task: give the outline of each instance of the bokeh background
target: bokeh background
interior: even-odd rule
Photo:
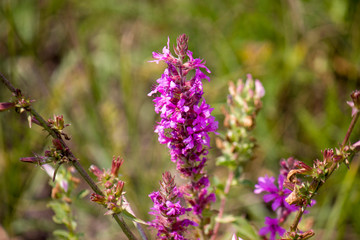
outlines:
[[[249,73],[261,80],[267,92],[254,134],[257,139],[256,157],[249,165],[244,176],[254,183],[261,174],[277,175],[281,158],[295,157],[308,163],[321,156],[320,150],[340,144],[350,122],[350,109],[346,103],[352,90],[360,87],[360,0],[282,0],[278,1],[258,0],[226,0],[218,1],[196,0],[136,0],[130,1],[102,0],[73,1],[57,0],[1,0],[0,5],[0,71],[27,95],[36,100],[33,107],[46,118],[52,118],[53,114],[63,114],[66,121],[72,125],[66,130],[71,137],[70,146],[86,168],[93,164],[109,168],[113,155],[119,155],[126,159],[121,171],[126,183],[127,196],[139,218],[150,220],[148,213],[152,201],[146,195],[157,189],[162,171],[175,169],[165,146],[159,144],[153,127],[158,117],[154,112],[151,98],[146,95],[163,72],[165,65],[150,63],[153,51],[161,51],[169,35],[172,45],[179,34],[186,33],[190,38],[189,47],[196,57],[204,58],[211,72],[211,83],[205,82],[205,99],[215,108],[213,112],[220,124],[219,132],[224,131],[220,107],[225,104],[227,93],[227,82],[243,78]],[[20,116],[13,111],[0,113],[0,227],[4,234],[13,239],[53,239],[52,231],[63,227],[51,222],[52,211],[45,206],[50,197],[47,175],[38,167],[21,163],[18,158],[44,153],[51,139],[38,127],[29,128],[25,116]],[[304,230],[312,226],[316,233],[315,239],[360,239],[360,177],[358,171],[359,159],[355,158],[349,171],[343,165],[316,196],[317,204],[304,219],[302,226]],[[79,200],[73,203],[73,210],[78,222],[78,231],[85,234],[84,239],[124,239],[122,233],[109,216],[103,216],[104,209],[88,201]],[[232,198],[227,205],[227,211],[248,218],[255,227],[261,228],[264,217],[271,213],[258,196],[253,196],[251,184],[233,188],[230,194]],[[224,169],[215,168],[214,160],[220,153],[214,146],[211,152],[208,170],[211,176],[223,181],[226,177]],[[9,101],[12,95],[4,86],[0,86],[0,101]],[[234,228],[222,226],[223,239],[230,239]],[[353,142],[360,139],[360,128],[358,123],[351,138]],[[87,186],[80,185],[79,191]]]

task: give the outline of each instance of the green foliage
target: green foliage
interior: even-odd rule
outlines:
[[[245,218],[241,217],[236,217],[235,220],[235,224],[237,232],[237,236],[242,238],[245,240],[259,240],[262,239],[258,236],[257,229],[254,228]]]
[[[73,208],[72,201],[82,196],[86,196],[86,191],[81,191],[77,196],[73,193],[80,179],[77,179],[72,176],[71,169],[59,168],[57,171],[48,166],[44,166],[46,170],[49,175],[56,174],[55,180],[50,180],[49,183],[52,187],[52,200],[46,205],[53,210],[54,214],[52,218],[54,222],[58,224],[62,224],[66,227],[67,231],[63,230],[56,230],[52,233],[59,239],[67,239],[78,240],[84,234],[77,233],[76,229],[77,227],[77,223],[73,214]],[[49,176],[52,178],[54,176]]]

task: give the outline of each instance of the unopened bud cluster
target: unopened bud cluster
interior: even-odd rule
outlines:
[[[251,158],[253,149],[255,145],[254,140],[250,133],[250,132],[255,126],[255,119],[258,112],[262,106],[261,98],[265,95],[265,91],[260,81],[258,80],[253,80],[251,75],[249,74],[245,83],[240,79],[236,85],[232,82],[229,83],[229,90],[230,94],[227,101],[228,105],[228,110],[222,109],[225,116],[224,122],[224,126],[228,129],[226,135],[221,139],[216,139],[217,146],[222,150],[223,154],[220,158],[219,156],[217,163],[221,165],[236,167],[246,162]]]
[[[334,170],[338,167],[341,162],[343,162],[348,165],[350,161],[354,155],[355,151],[355,147],[351,146],[346,146],[341,149],[335,149],[335,153],[333,149],[327,149],[322,152],[322,160],[316,159],[311,167],[304,163],[300,161],[296,161],[292,170],[288,173],[287,178],[286,187],[293,192],[285,199],[289,204],[293,204],[299,206],[305,206],[310,204],[311,199],[318,189],[327,179]]]
[[[70,161],[68,157],[69,153],[69,149],[64,147],[59,139],[53,139],[52,141],[53,145],[47,150],[45,151],[44,156],[35,155],[35,157],[28,157],[20,158],[20,161],[30,163],[42,165],[48,163],[60,164],[67,163]]]
[[[8,102],[0,102],[0,112],[3,111],[8,110],[12,108],[16,108],[15,109],[18,113],[22,113],[28,110],[31,105],[32,101],[33,102],[35,101],[24,97],[19,89],[16,89],[16,94],[14,94],[16,98],[14,101]]]
[[[96,193],[91,194],[91,200],[105,206],[109,210],[104,214],[113,214],[122,212],[126,207],[124,202],[123,195],[126,193],[122,191],[125,183],[123,181],[119,180],[118,175],[119,169],[123,163],[123,159],[113,157],[111,170],[104,170],[106,169],[101,170],[93,164],[90,168],[90,170],[97,178],[101,187],[102,185],[104,196]]]
[[[63,115],[54,115],[54,119],[48,119],[48,123],[51,128],[52,129],[54,130],[65,137],[66,140],[70,140],[70,137],[66,134],[63,131],[64,128],[68,126],[70,126],[70,124],[65,124],[64,120]]]

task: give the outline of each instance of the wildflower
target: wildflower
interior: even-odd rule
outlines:
[[[297,208],[288,204],[285,200],[286,198],[291,192],[289,189],[284,188],[284,182],[285,178],[281,173],[278,178],[278,186],[275,185],[275,178],[273,177],[268,177],[267,175],[264,177],[259,177],[258,182],[255,186],[254,194],[259,194],[263,192],[268,192],[268,194],[265,194],[263,198],[266,203],[270,202],[274,202],[272,204],[272,210],[274,211],[280,207],[284,207],[292,211],[296,211],[298,209]]]
[[[276,218],[265,217],[265,225],[268,225],[259,230],[259,234],[262,236],[264,236],[270,233],[270,240],[276,240],[276,237],[277,233],[278,233],[280,237],[287,231],[283,228],[279,226],[279,220]]]
[[[190,220],[185,218],[181,219],[181,216],[185,214],[186,212],[191,211],[191,208],[186,208],[181,205],[179,200],[182,196],[181,192],[177,188],[175,184],[174,179],[169,172],[165,172],[162,177],[162,181],[160,183],[160,191],[154,192],[149,195],[154,204],[153,208],[151,208],[152,212],[149,213],[156,216],[156,218],[148,224],[158,230],[157,231],[158,239],[166,239],[183,240],[187,239],[184,236],[187,227],[190,225],[196,226],[197,224]]]
[[[207,160],[206,156],[210,147],[210,140],[209,133],[215,132],[218,127],[218,123],[211,114],[212,110],[203,97],[203,90],[202,79],[211,80],[203,71],[210,72],[202,59],[193,58],[193,53],[187,49],[188,37],[183,34],[178,37],[175,52],[178,57],[175,57],[171,54],[169,46],[169,40],[161,53],[153,53],[154,62],[158,63],[163,60],[168,66],[161,77],[156,81],[158,83],[148,95],[161,94],[154,99],[156,113],[160,114],[161,120],[157,124],[154,131],[159,135],[158,139],[161,144],[167,144],[169,149],[172,161],[176,163],[177,169],[181,174],[185,178],[191,179],[190,183],[181,189],[185,193],[185,197],[193,207],[195,214],[201,214],[203,210],[215,199],[215,195],[208,192],[208,179],[204,169]],[[189,77],[191,71],[194,71],[193,77]],[[184,62],[187,55],[188,60]]]

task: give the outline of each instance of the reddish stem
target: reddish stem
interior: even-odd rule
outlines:
[[[219,221],[222,217],[224,212],[226,201],[226,196],[229,192],[234,175],[234,172],[231,170],[229,170],[229,172],[226,184],[224,191],[224,195],[221,200],[219,212],[217,217]],[[218,221],[217,221],[214,227],[214,230],[212,236],[210,240],[215,240],[220,226],[220,222]]]

